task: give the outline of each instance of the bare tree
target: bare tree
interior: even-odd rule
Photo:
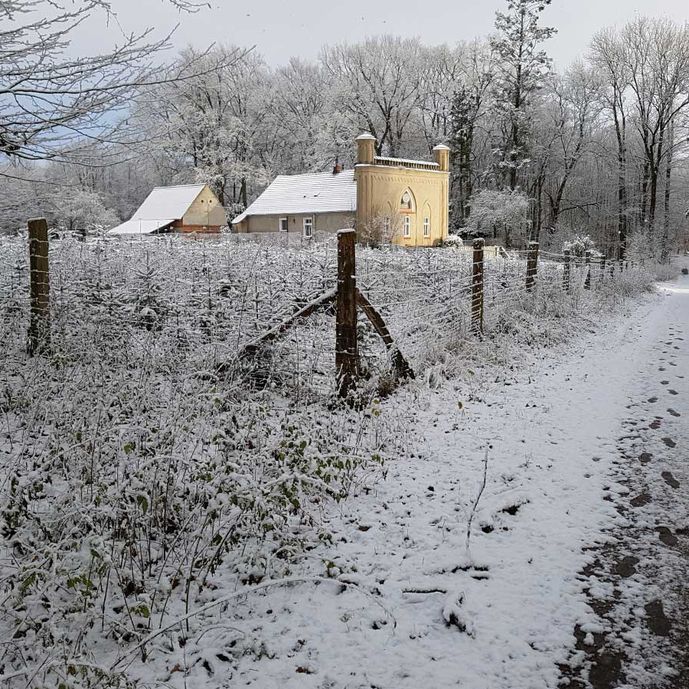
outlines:
[[[133,95],[139,88],[193,78],[198,73],[197,66],[189,63],[166,67],[156,63],[158,55],[170,45],[170,33],[156,39],[151,28],[138,33],[121,35],[119,44],[101,54],[72,57],[69,50],[71,40],[81,25],[95,12],[103,12],[111,19],[113,10],[109,0],[77,0],[66,9],[52,0],[0,0],[0,154],[13,160],[73,159],[85,142],[127,142],[130,134],[112,114],[126,111]],[[199,7],[195,0],[169,0],[178,8],[189,11]]]
[[[322,50],[321,61],[332,82],[331,95],[333,106],[346,114],[355,126],[369,131],[377,140],[378,154],[385,152],[394,157],[399,154],[413,116],[419,104],[419,69],[420,45],[418,40],[385,36],[369,39],[358,45],[344,44]]]
[[[548,124],[553,131],[554,149],[550,158],[546,191],[550,210],[548,224],[549,228],[554,228],[558,222],[566,189],[576,167],[592,141],[591,130],[598,122],[601,109],[601,83],[594,71],[576,62],[562,77],[553,79],[552,92],[547,109]]]

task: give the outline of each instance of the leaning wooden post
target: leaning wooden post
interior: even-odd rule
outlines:
[[[566,249],[563,251],[564,257],[563,288],[565,292],[570,292],[571,284],[571,254],[570,250]]]
[[[50,346],[50,336],[49,275],[48,252],[49,248],[48,231],[46,219],[40,218],[28,221],[30,269],[30,322],[28,334],[28,353],[32,355],[47,350]]]
[[[526,290],[531,291],[534,287],[537,274],[538,266],[539,246],[539,242],[531,241],[528,246],[526,278]]]
[[[355,229],[338,231],[338,272],[336,306],[336,366],[339,396],[346,397],[354,387],[359,368],[357,333],[356,270],[355,248],[356,236]]]
[[[472,295],[471,322],[471,329],[474,334],[480,334],[483,332],[484,314],[484,239],[475,239],[473,245]]]
[[[585,258],[586,276],[584,286],[586,290],[591,290],[591,259],[592,253],[589,249],[585,253]]]
[[[607,260],[605,256],[604,255],[601,259],[601,265],[600,282],[603,283],[605,278],[606,266],[606,260]]]

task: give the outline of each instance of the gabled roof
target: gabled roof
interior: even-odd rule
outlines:
[[[152,234],[166,227],[175,221],[178,218],[167,218],[155,220],[142,220],[132,219],[121,224],[109,230],[109,234],[118,235],[125,235]]]
[[[183,218],[189,208],[199,195],[206,185],[202,184],[155,187],[130,220],[110,230],[109,234],[151,234],[175,221]]]
[[[357,192],[353,169],[334,174],[330,172],[278,176],[254,202],[240,215],[233,219],[232,224],[237,224],[249,216],[260,215],[300,214],[356,211]]]

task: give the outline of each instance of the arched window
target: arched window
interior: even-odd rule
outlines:
[[[410,189],[406,189],[403,193],[401,197],[400,204],[400,210],[402,213],[415,211],[415,202],[413,194]]]

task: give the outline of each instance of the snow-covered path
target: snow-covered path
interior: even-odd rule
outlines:
[[[198,663],[193,685],[297,688],[400,689],[463,687],[470,689],[556,689],[562,680],[561,664],[584,667],[580,686],[587,686],[589,657],[583,648],[602,638],[607,624],[591,608],[591,599],[613,597],[614,582],[581,572],[593,568],[608,544],[632,522],[618,505],[629,498],[631,465],[623,451],[643,438],[624,438],[641,400],[650,399],[648,384],[657,377],[657,403],[669,431],[659,442],[669,450],[664,437],[689,440],[689,378],[689,326],[689,279],[685,279],[567,344],[545,353],[544,358],[496,380],[485,369],[432,392],[422,383],[395,397],[395,402],[420,410],[415,423],[419,453],[414,459],[388,463],[387,479],[351,498],[328,519],[335,541],[310,552],[310,574],[322,576],[325,571],[338,581],[282,587],[248,596],[229,618],[227,611],[207,621],[202,643],[186,645],[189,656],[204,656],[206,671]],[[228,640],[228,624],[247,651],[232,677],[220,658]],[[668,474],[689,485],[687,466],[663,469],[653,467],[669,496]],[[634,628],[629,642],[642,654],[645,631]],[[624,578],[642,596],[643,580]],[[650,463],[635,462],[642,480]],[[585,639],[575,650],[575,629]],[[181,676],[164,678],[174,685]]]

